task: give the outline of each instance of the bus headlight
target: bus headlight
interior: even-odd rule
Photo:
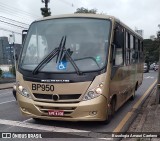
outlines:
[[[96,88],[95,91],[97,94],[102,94],[102,88]]]
[[[97,97],[101,95],[102,94],[102,90],[103,84],[102,83],[96,88],[91,90],[87,93],[84,95],[83,99],[84,101],[92,99]]]
[[[30,98],[30,94],[28,92],[24,87],[21,94],[26,97],[29,98]]]
[[[31,98],[30,94],[28,92],[25,88],[22,87],[24,86],[19,85],[18,88],[19,93],[24,96],[28,98]]]

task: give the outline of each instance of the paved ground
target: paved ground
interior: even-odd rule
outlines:
[[[158,106],[156,103],[156,87],[146,100],[145,102],[140,109],[136,119],[134,121],[128,130],[128,132],[133,132],[133,133],[137,132],[141,133],[150,132],[154,132],[150,134],[160,134],[160,103]],[[128,138],[126,139],[122,139],[122,141],[160,141],[160,138],[131,138],[133,139]]]

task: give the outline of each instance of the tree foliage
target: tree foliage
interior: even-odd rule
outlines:
[[[145,53],[145,62],[147,63],[151,63],[149,64],[156,62],[160,61],[159,60],[159,51],[160,43],[157,41],[153,41],[149,39],[146,39],[143,41]]]
[[[90,9],[90,10],[86,8],[82,7],[81,8],[77,8],[76,12],[74,13],[87,13],[96,14],[97,13],[97,9]]]

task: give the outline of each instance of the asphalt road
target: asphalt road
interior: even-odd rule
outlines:
[[[144,77],[143,82],[141,86],[136,92],[136,97],[134,101],[129,101],[125,104],[118,110],[110,123],[106,125],[102,124],[98,122],[74,122],[52,121],[44,121],[44,120],[37,122],[35,121],[31,118],[29,118],[22,116],[19,110],[18,105],[14,98],[12,94],[12,90],[10,89],[0,90],[0,132],[24,132],[22,133],[29,132],[44,132],[46,133],[42,136],[51,136],[56,138],[48,139],[38,139],[38,141],[42,141],[40,140],[47,141],[53,140],[60,141],[70,141],[74,140],[79,141],[83,141],[85,136],[85,141],[90,140],[88,141],[95,140],[113,140],[107,137],[104,133],[107,132],[113,132],[120,124],[128,112],[129,113],[133,108],[133,107],[142,96],[155,81],[157,78],[157,72],[151,71],[148,73],[144,73]],[[121,130],[121,131],[125,131],[127,128],[129,124],[133,119],[131,119],[125,122],[127,123],[124,126]],[[13,139],[1,139],[0,137],[0,141],[3,140],[15,140]],[[34,139],[22,139],[25,140],[36,140]],[[52,132],[52,134],[48,134],[45,132]],[[92,138],[87,138],[90,137]],[[14,139],[17,140],[19,139]]]

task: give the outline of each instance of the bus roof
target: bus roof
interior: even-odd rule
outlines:
[[[121,25],[127,29],[131,32],[133,33],[140,38],[143,39],[142,36],[137,33],[125,24],[119,20],[119,19],[115,17],[110,15],[100,14],[83,14],[78,13],[74,14],[68,14],[60,15],[50,16],[36,20],[36,21],[40,21],[52,19],[65,18],[77,18],[75,17],[80,18],[80,17],[85,18],[93,18],[106,19],[110,19],[111,21],[119,23]]]

